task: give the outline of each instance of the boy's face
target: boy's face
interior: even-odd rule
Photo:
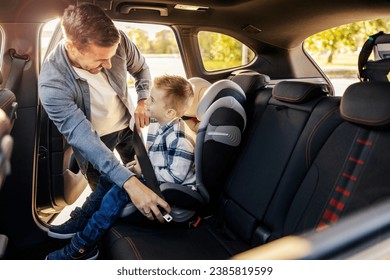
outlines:
[[[160,125],[164,125],[166,123],[170,121],[170,120],[167,113],[168,113],[169,108],[166,106],[165,97],[166,92],[162,89],[157,88],[153,86],[151,89],[150,95],[146,102],[147,108],[147,113],[149,117],[154,118],[158,121]]]

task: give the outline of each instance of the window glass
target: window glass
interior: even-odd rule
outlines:
[[[332,83],[335,91],[335,95],[341,96],[349,85],[359,81],[358,76],[358,70],[357,66],[359,53],[363,45],[370,35],[376,34],[377,32],[382,31],[386,33],[390,32],[390,19],[378,19],[376,20],[358,22],[333,28],[316,34],[306,39],[304,43],[304,48],[311,56],[324,72]]]
[[[198,38],[199,46],[204,67],[208,71],[213,71],[227,69],[245,65],[252,61],[255,55],[253,51],[243,44],[237,40],[227,35],[219,33],[213,32],[202,31],[198,33]]]

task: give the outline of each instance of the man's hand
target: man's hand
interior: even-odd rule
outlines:
[[[143,99],[138,101],[137,106],[134,113],[135,123],[138,130],[145,127],[149,125],[150,121],[149,116],[147,116],[147,110],[146,103],[146,99]]]
[[[141,213],[151,220],[154,220],[155,216],[160,222],[164,222],[163,216],[158,207],[159,206],[165,210],[168,214],[171,210],[169,204],[161,198],[146,186],[139,181],[136,176],[132,176],[129,180],[127,180],[123,186],[130,198],[133,203]]]

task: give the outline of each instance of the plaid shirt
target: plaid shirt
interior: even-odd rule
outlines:
[[[195,188],[196,179],[195,174],[194,152],[195,142],[195,134],[181,118],[172,121],[166,125],[162,126],[155,122],[152,122],[149,127],[147,141],[147,145],[148,155],[152,163],[159,184],[167,182],[179,184]]]

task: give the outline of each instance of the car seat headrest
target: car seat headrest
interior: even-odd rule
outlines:
[[[241,87],[233,81],[227,79],[223,79],[214,83],[207,89],[199,103],[197,110],[197,116],[198,120],[202,120],[202,118],[206,111],[210,106],[213,103],[217,100],[221,98],[230,96],[237,100],[240,104],[244,104],[246,99],[245,94]]]
[[[207,89],[211,84],[210,82],[202,78],[198,77],[193,77],[188,80],[192,84],[194,92],[194,98],[191,106],[187,110],[184,114],[184,116],[194,118],[196,118],[196,111],[199,103],[204,94]]]
[[[349,86],[346,90],[341,101],[341,116],[346,120],[350,122],[362,125],[375,127],[378,128],[390,128],[390,83],[386,82],[364,82],[362,83],[356,83]]]
[[[327,85],[323,84],[317,84],[305,82],[289,81],[283,81],[276,84],[272,91],[273,97],[278,100],[291,103],[303,103],[323,95],[327,95],[328,91]]]
[[[238,84],[243,90],[246,94],[247,95],[259,89],[261,89],[268,85],[270,81],[270,77],[266,75],[250,70],[238,70],[233,72],[232,72],[229,78],[231,80]]]

